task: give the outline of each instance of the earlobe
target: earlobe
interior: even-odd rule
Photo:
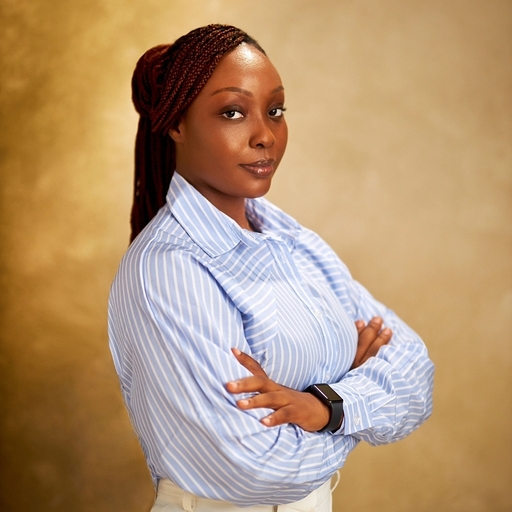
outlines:
[[[169,133],[169,136],[173,139],[175,143],[178,142],[181,135],[179,128],[175,128],[177,129],[170,129],[168,133]]]
[[[180,122],[175,128],[171,128],[169,131],[169,136],[173,139],[175,143],[178,143],[183,142],[184,134],[183,126],[181,120]]]

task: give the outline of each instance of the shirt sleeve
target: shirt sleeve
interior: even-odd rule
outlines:
[[[338,434],[351,435],[372,445],[385,444],[400,440],[418,428],[432,414],[432,398],[434,366],[428,355],[427,349],[421,338],[392,311],[378,301],[359,283],[353,279],[348,269],[328,246],[315,235],[316,242],[310,241],[311,247],[320,246],[322,251],[321,267],[336,294],[354,321],[361,319],[368,323],[375,315],[383,318],[385,326],[391,328],[393,333],[390,342],[381,348],[375,357],[372,357],[359,367],[346,373],[339,382],[331,383],[331,387],[344,399],[344,423]]]
[[[225,383],[249,375],[230,352],[233,346],[250,353],[244,334],[240,315],[227,294],[195,256],[185,251],[155,251],[138,254],[133,252],[123,261],[111,291],[109,313],[110,344],[127,408],[154,478],[167,477],[183,488],[198,495],[233,502],[239,506],[282,503],[300,500],[332,476],[358,442],[353,436],[309,433],[294,425],[267,428],[258,421],[269,411],[261,410],[242,411],[236,405],[234,396],[226,391]]]

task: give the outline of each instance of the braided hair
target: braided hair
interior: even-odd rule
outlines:
[[[136,110],[140,116],[135,147],[135,179],[133,203],[131,214],[131,242],[165,203],[165,198],[175,167],[175,144],[169,134],[170,129],[177,127],[183,115],[209,79],[222,57],[242,43],[253,45],[264,54],[264,50],[247,34],[238,28],[227,25],[213,24],[193,30],[169,45],[160,45],[150,49],[138,60],[132,79],[132,97]]]

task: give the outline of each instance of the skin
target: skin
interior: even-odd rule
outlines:
[[[371,357],[377,356],[376,355],[381,346],[385,345],[391,340],[392,332],[390,328],[383,328],[383,320],[379,317],[373,317],[367,326],[364,321],[359,320],[355,323],[358,333],[358,344],[354,361],[351,368],[351,370],[360,366]]]
[[[284,101],[284,89],[279,74],[268,58],[254,47],[244,43],[223,57],[208,81],[191,105],[177,127],[169,132],[176,145],[176,171],[221,211],[232,218],[243,228],[250,229],[245,212],[245,199],[260,197],[268,192],[272,178],[283,156],[287,142],[287,126],[283,115]]]
[[[175,128],[169,132],[176,145],[176,170],[218,209],[233,219],[244,229],[252,229],[246,217],[244,200],[263,196],[268,192],[272,179],[286,148],[288,131],[284,115],[284,90],[279,74],[268,58],[251,45],[242,44],[222,58],[208,81]],[[273,413],[261,420],[263,424],[270,427],[291,422],[311,432],[322,429],[329,422],[329,409],[313,395],[288,388],[271,380],[257,362],[248,355],[233,348],[233,354],[241,364],[251,372],[252,376],[225,384],[230,393],[255,393],[252,398],[238,401],[238,406],[245,410],[263,407],[273,409]],[[356,368],[375,355],[380,347],[389,342],[392,332],[388,329],[381,330],[383,320],[374,317],[367,326],[363,321],[355,322],[359,336],[357,352],[352,368]]]
[[[260,420],[265,425],[270,427],[288,423],[293,423],[310,432],[315,432],[322,429],[329,421],[329,409],[313,395],[288,388],[271,380],[257,362],[248,355],[233,348],[233,353],[239,362],[254,375],[240,380],[227,383],[226,388],[230,393],[258,393],[249,399],[240,400],[236,403],[240,408],[246,410],[263,407],[273,409],[273,413]],[[355,321],[358,332],[358,345],[354,362],[351,369],[356,368],[377,354],[378,350],[389,342],[392,336],[392,331],[388,328],[382,329],[383,323],[381,317],[373,317],[367,326],[363,320]]]

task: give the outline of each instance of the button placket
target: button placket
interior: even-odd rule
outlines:
[[[326,323],[325,316],[321,308],[317,305],[316,300],[311,294],[307,292],[301,276],[294,264],[289,265],[285,265],[289,259],[285,253],[286,246],[283,242],[273,239],[268,239],[269,246],[276,262],[275,266],[293,288],[295,293],[315,318],[321,336],[324,341],[331,335],[329,327]],[[325,374],[325,379],[330,379],[329,374]],[[321,371],[325,371],[324,367]]]

